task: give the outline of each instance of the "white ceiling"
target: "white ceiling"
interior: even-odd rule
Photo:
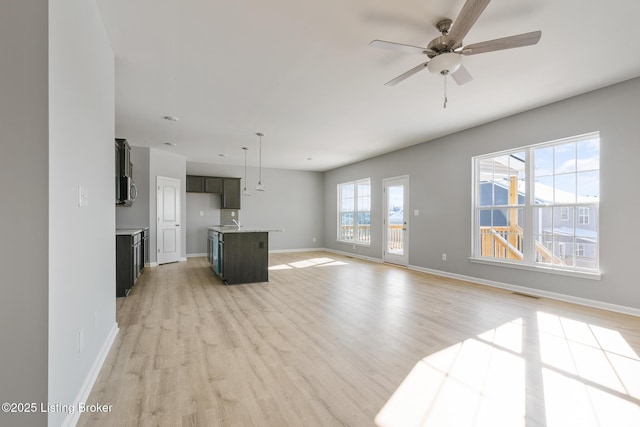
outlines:
[[[383,84],[429,58],[424,56],[367,47],[370,40],[379,39],[424,46],[439,34],[434,25],[443,17],[455,19],[465,0],[232,0],[98,0],[116,58],[116,136],[127,138],[132,145],[153,147],[181,154],[189,161],[243,165],[243,146],[249,147],[248,165],[258,165],[258,132],[263,132],[263,167],[322,171],[435,138],[634,77],[640,76],[640,3],[636,0],[493,0],[464,39],[467,44],[541,29],[542,40],[535,46],[463,57],[463,63],[475,80],[461,87],[449,81],[448,107],[443,109],[443,78],[424,71],[391,88]],[[177,123],[161,119],[167,114],[181,118]],[[166,147],[165,142],[177,143],[176,147]]]

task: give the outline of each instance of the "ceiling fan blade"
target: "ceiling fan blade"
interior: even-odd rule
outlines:
[[[537,44],[541,37],[541,31],[533,31],[535,32],[526,33],[518,35],[496,39],[464,46],[464,47],[461,53],[465,55],[471,55],[488,52],[514,48]]]
[[[427,68],[428,61],[424,63],[419,65],[415,67],[395,78],[386,83],[385,84],[385,85],[390,86],[396,85],[397,84],[420,71]]]
[[[460,65],[460,67],[455,72],[451,74],[451,76],[458,85],[463,85],[473,80],[473,78],[472,77],[468,71],[464,66],[465,65]]]
[[[380,40],[374,40],[368,44],[369,46],[382,49],[386,49],[406,52],[407,53],[421,53],[427,54],[431,53],[436,54],[433,50],[423,47],[416,46],[386,41]]]
[[[491,0],[467,0],[461,11],[453,24],[452,28],[448,34],[450,38],[449,46],[450,48],[461,43],[466,35]]]

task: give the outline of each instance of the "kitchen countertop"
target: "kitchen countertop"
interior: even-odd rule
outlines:
[[[209,227],[209,229],[215,231],[223,233],[250,233],[271,232],[282,232],[285,230],[281,229],[257,228],[241,226],[240,228],[234,225],[229,225],[227,226],[215,226]]]

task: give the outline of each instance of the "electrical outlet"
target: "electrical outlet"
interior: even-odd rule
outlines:
[[[317,239],[316,237],[313,237],[313,241],[314,243],[318,240]]]
[[[200,212],[200,216],[204,216],[204,211],[201,210]]]
[[[444,253],[442,255],[442,260],[445,261],[447,260],[447,255],[448,254]]]

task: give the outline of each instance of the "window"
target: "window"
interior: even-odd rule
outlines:
[[[477,157],[473,159],[474,175],[474,198],[473,257],[495,261],[568,270],[598,271],[598,225],[599,189],[599,133],[589,134]]]
[[[578,210],[578,221],[579,225],[588,225],[589,223],[589,208],[587,207],[579,207]]]
[[[339,184],[338,185],[338,240],[355,243],[370,244],[370,219],[371,193],[370,178]]]

